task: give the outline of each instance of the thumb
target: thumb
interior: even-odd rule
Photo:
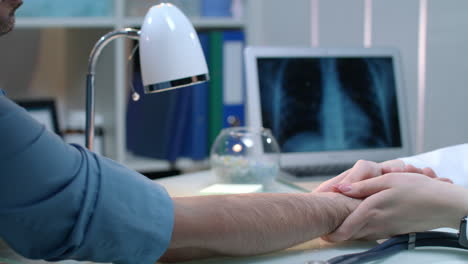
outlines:
[[[338,191],[345,195],[349,197],[356,198],[364,198],[387,189],[391,187],[387,177],[383,176],[378,177],[366,180],[351,184],[340,184],[335,187]]]
[[[369,215],[366,213],[368,209],[365,205],[361,204],[356,210],[351,213],[337,229],[333,232],[321,238],[329,242],[339,242],[351,239],[357,234],[367,225],[367,221],[368,217],[365,216]]]

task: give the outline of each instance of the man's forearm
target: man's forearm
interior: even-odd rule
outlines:
[[[167,261],[184,259],[184,252],[188,254],[185,258],[205,257],[212,255],[252,255],[265,253],[289,247],[312,239],[328,233],[336,229],[355,207],[358,202],[338,194],[332,193],[312,194],[259,194],[174,198],[175,212],[175,223],[170,248],[162,259]]]

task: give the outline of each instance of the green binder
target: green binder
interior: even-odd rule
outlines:
[[[209,120],[208,124],[209,128],[208,142],[210,150],[216,138],[222,128],[223,108],[223,75],[222,77],[223,69],[223,31],[212,31],[209,35],[209,45],[210,49],[209,64],[210,79],[209,90]]]

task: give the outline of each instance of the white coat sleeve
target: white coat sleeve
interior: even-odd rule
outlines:
[[[450,178],[454,183],[468,188],[468,144],[458,145],[444,148],[410,157],[398,158],[407,164],[410,164],[419,168],[429,167],[434,170],[438,177]]]

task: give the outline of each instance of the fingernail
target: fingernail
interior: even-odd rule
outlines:
[[[342,185],[340,184],[334,184],[331,186],[335,189],[340,189],[338,188]]]
[[[338,189],[342,192],[347,192],[351,191],[352,188],[350,184],[343,184],[339,186]]]

